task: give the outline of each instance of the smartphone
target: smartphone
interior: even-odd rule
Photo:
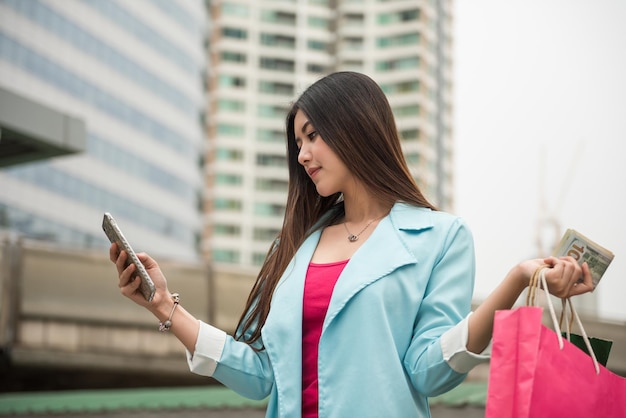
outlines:
[[[132,262],[135,266],[137,275],[141,281],[140,287],[140,291],[146,300],[150,302],[153,298],[156,290],[154,283],[148,274],[144,266],[140,261],[128,241],[124,236],[114,218],[108,212],[104,214],[102,225],[104,231],[111,243],[117,243],[119,250],[123,250],[127,253],[128,259],[127,265]]]

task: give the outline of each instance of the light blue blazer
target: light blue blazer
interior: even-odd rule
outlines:
[[[462,219],[449,214],[397,203],[352,257],[337,281],[323,326],[319,347],[319,418],[402,418],[430,416],[427,398],[450,390],[462,381],[466,375],[455,372],[442,357],[440,338],[443,333],[461,321],[470,311],[474,280],[475,263],[473,237]],[[307,238],[287,268],[275,289],[270,312],[262,332],[265,351],[258,352],[228,336],[213,374],[214,378],[246,397],[261,399],[269,396],[267,417],[297,418],[301,412],[301,342],[304,277],[322,232],[318,231]]]

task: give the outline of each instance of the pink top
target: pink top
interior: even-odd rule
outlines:
[[[348,260],[321,264],[310,263],[306,274],[303,301],[302,348],[302,418],[318,418],[318,346],[322,331],[323,324],[335,284]]]

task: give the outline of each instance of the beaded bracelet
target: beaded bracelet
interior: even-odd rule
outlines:
[[[171,322],[174,312],[179,304],[180,302],[180,296],[178,293],[174,293],[170,296],[172,297],[174,301],[174,305],[167,320],[163,322],[160,322],[159,327],[159,331],[164,332],[169,331],[172,325],[172,322]]]

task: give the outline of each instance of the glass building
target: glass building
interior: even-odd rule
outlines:
[[[22,236],[53,241],[65,246],[96,247],[109,246],[100,226],[103,212],[111,212],[136,249],[183,260],[198,260],[202,227],[203,157],[205,152],[206,66],[206,46],[207,18],[205,2],[197,0],[0,0],[0,88],[11,95],[62,113],[83,122],[86,131],[85,152],[3,167],[0,171],[0,229],[18,232]],[[9,100],[2,102],[1,114],[9,115],[14,105]],[[31,115],[16,114],[26,127]],[[5,149],[0,139],[0,154]],[[2,120],[11,127],[11,121]]]
[[[415,0],[132,0],[0,0],[0,89],[81,120],[86,128],[85,152],[0,168],[0,228],[17,231],[25,236],[56,241],[64,245],[107,246],[100,224],[103,211],[112,212],[137,249],[175,258],[197,259],[199,255],[221,266],[258,267],[282,224],[287,183],[283,119],[292,100],[306,87],[325,74],[339,70],[354,70],[369,74],[382,86],[392,104],[409,167],[428,198],[442,209],[453,209],[452,72],[452,1]]]
[[[287,180],[284,119],[291,101],[305,88],[324,74],[339,70],[360,71],[372,76],[384,89],[393,107],[407,160],[414,176],[429,199],[442,209],[452,210],[453,204],[452,81],[452,2],[427,0],[224,0],[209,2],[211,27],[210,31],[208,84],[210,97],[207,120],[209,143],[207,162],[208,185],[205,203],[207,217],[202,251],[218,265],[256,266],[262,263],[271,242],[281,228],[287,187]]]

